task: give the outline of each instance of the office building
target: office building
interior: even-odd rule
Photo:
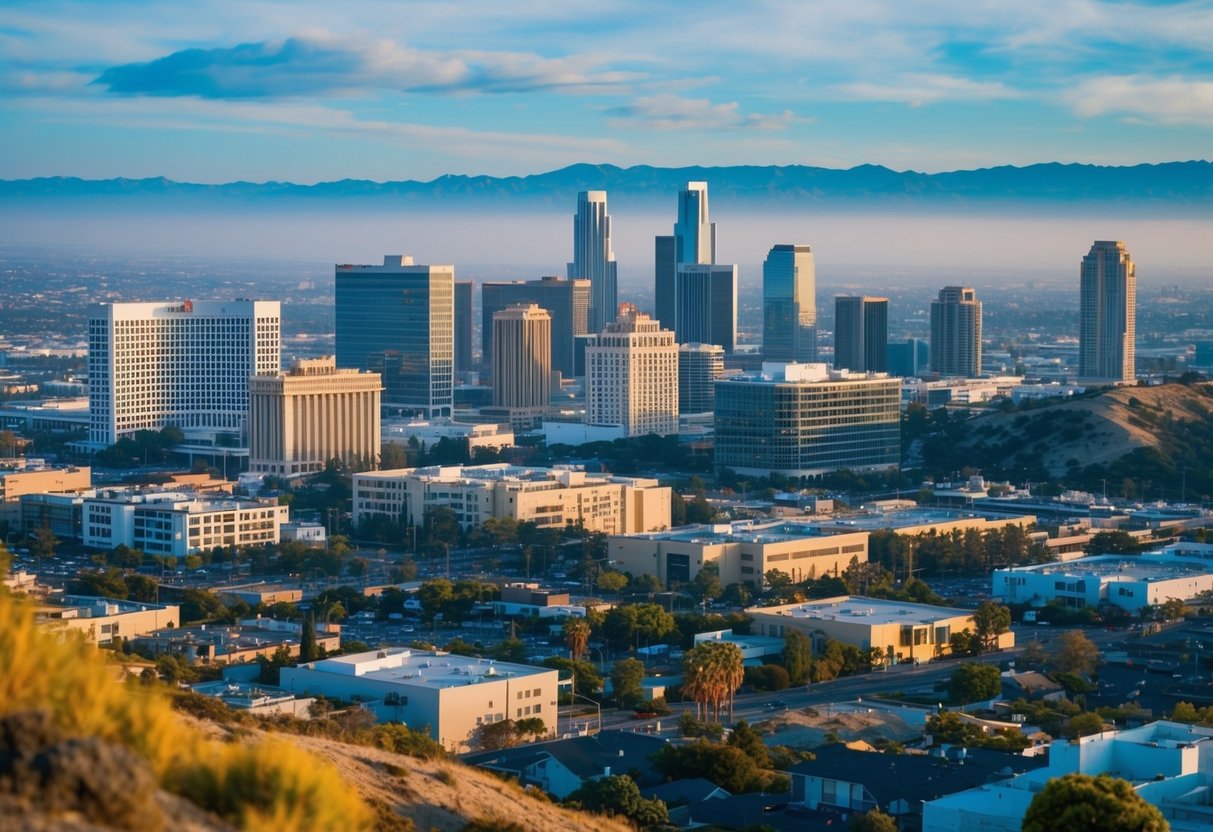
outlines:
[[[941,375],[950,376],[976,377],[981,374],[982,334],[982,305],[971,287],[950,286],[940,290],[937,300],[932,302],[930,313],[930,359],[932,369]]]
[[[256,376],[250,380],[250,411],[249,428],[250,472],[290,477],[323,470],[332,459],[353,467],[377,467],[380,450],[380,402],[382,385],[378,374],[351,369],[338,369],[332,355],[298,362],[287,372]]]
[[[775,362],[813,363],[817,360],[816,338],[815,267],[811,246],[779,244],[772,247],[763,265],[763,360]]]
[[[1122,241],[1096,241],[1080,264],[1080,313],[1079,378],[1085,381],[1132,382],[1135,377],[1135,335],[1136,281],[1135,266]]]
[[[387,255],[382,266],[341,264],[335,270],[336,365],[379,372],[384,386],[383,402],[404,411],[428,417],[451,417],[453,406],[454,340],[454,267],[450,265],[418,265],[411,256]]]
[[[0,522],[7,523],[10,529],[22,529],[21,498],[26,495],[45,494],[69,494],[88,489],[91,485],[91,469],[86,466],[53,467],[40,464],[42,460],[29,460],[24,467],[0,470]]]
[[[678,349],[673,332],[662,328],[658,322],[631,307],[622,310],[616,322],[609,324],[586,349],[586,375],[587,423],[593,425],[621,426],[626,436],[677,434],[678,428]]]
[[[568,278],[590,280],[590,290],[588,320],[589,332],[596,333],[615,318],[618,303],[617,294],[617,269],[611,241],[611,220],[607,208],[607,192],[600,190],[579,192],[577,213],[574,217],[574,259],[568,266]]]
[[[453,335],[454,373],[467,373],[473,371],[473,303],[474,285],[472,281],[454,281],[454,324]]]
[[[918,377],[929,370],[929,341],[919,338],[910,338],[903,342],[889,343],[886,349],[886,368],[890,375],[901,377]]]
[[[677,294],[678,266],[686,264],[716,264],[716,226],[710,219],[707,182],[690,182],[678,195],[678,212],[673,235],[657,237],[655,243],[655,318],[668,329],[677,330]]]
[[[329,658],[281,670],[280,687],[303,695],[323,696],[331,700],[358,701],[363,709],[374,713],[380,721],[401,722],[419,730],[428,729],[430,737],[453,753],[470,750],[480,727],[505,720],[542,719],[550,736],[556,734],[558,709],[558,671],[549,668],[402,648],[389,649]]]
[[[492,320],[493,360],[493,407],[509,410],[511,424],[518,424],[520,420],[536,424],[549,409],[552,390],[551,349],[551,318],[547,311],[534,304],[512,306],[495,313]]]
[[[353,517],[355,524],[377,515],[416,526],[423,523],[427,511],[440,507],[451,508],[463,528],[471,531],[490,519],[532,522],[541,527],[558,529],[579,525],[590,531],[612,534],[654,530],[669,527],[671,490],[652,479],[620,477],[593,473],[566,467],[547,469],[497,463],[477,466],[445,466],[358,473],[353,476]]]
[[[162,628],[180,625],[181,619],[179,606],[88,596],[68,596],[55,597],[39,604],[35,610],[35,623],[46,630],[59,633],[70,632],[80,634],[87,642],[99,646],[113,644],[115,638],[127,639]]]
[[[888,299],[880,297],[839,295],[835,297],[834,354],[834,368],[860,372],[887,372]]]
[[[716,382],[715,425],[716,437],[715,460],[717,471],[728,469],[746,476],[768,476],[774,472],[789,477],[808,477],[845,469],[858,471],[895,469],[900,459],[900,381],[882,374],[854,374],[843,371],[829,372],[825,364],[788,364],[764,363],[762,373],[743,374]]]
[[[551,318],[551,354],[552,368],[568,378],[585,374],[577,371],[575,344],[578,338],[586,338],[588,331],[588,316],[591,288],[590,281],[577,279],[572,280],[547,275],[539,280],[483,283],[481,289],[482,321],[482,351],[484,368],[492,368],[492,317],[497,312],[518,304],[535,304],[548,312]]]
[[[249,380],[253,375],[277,373],[280,369],[280,304],[276,301],[185,301],[173,302],[97,304],[90,307],[88,324],[89,442],[95,447],[106,447],[141,430],[160,430],[171,425],[184,431],[187,445],[213,447],[220,445],[244,447],[249,405]]]
[[[724,365],[724,348],[712,344],[688,343],[679,345],[679,413],[710,413],[714,410],[715,394],[715,382],[723,377]]]
[[[677,267],[676,290],[675,339],[677,343],[705,343],[720,346],[728,353],[732,353],[736,345],[738,293],[738,271],[736,265],[682,264]]]

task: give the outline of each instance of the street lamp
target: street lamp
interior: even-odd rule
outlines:
[[[588,697],[578,694],[574,691],[570,690],[571,697],[574,699],[580,699],[594,705],[597,713],[596,718],[596,728],[595,733],[600,733],[602,728],[601,703]],[[570,714],[570,728],[572,728],[572,714]]]

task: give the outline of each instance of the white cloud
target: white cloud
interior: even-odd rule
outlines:
[[[959,77],[937,74],[905,74],[892,83],[857,82],[839,85],[836,90],[845,97],[852,100],[898,102],[917,107],[945,100],[985,101],[1016,98],[1022,95],[999,82],[981,82]]]
[[[1159,123],[1169,125],[1188,125],[1213,126],[1213,81],[1191,80],[1178,75],[1161,78],[1140,75],[1100,77],[1084,81],[1067,94],[1066,99],[1079,115],[1090,117],[1112,114],[1121,114],[1137,123]]]
[[[667,94],[636,98],[631,104],[611,109],[609,113],[613,125],[621,127],[639,127],[656,130],[756,129],[772,131],[784,129],[797,119],[789,109],[777,114],[743,114],[737,101],[715,104],[705,98],[693,99]]]

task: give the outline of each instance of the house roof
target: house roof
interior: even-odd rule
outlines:
[[[578,777],[585,779],[602,775],[608,767],[613,775],[639,771],[641,784],[660,782],[650,758],[668,742],[657,736],[621,731],[605,731],[596,735],[577,737],[515,747],[510,749],[470,754],[462,757],[466,764],[521,774],[528,767],[544,759],[553,758]]]
[[[846,829],[846,822],[842,813],[810,810],[791,805],[792,794],[747,793],[691,805],[689,809],[690,821],[696,824],[707,824],[715,827],[739,829],[760,825],[782,832],[839,832]]]
[[[698,803],[712,798],[731,797],[729,793],[711,781],[704,778],[686,778],[640,790],[646,799],[660,799],[669,806]]]
[[[980,749],[950,749],[947,756],[899,754],[853,751],[840,743],[816,749],[816,759],[799,762],[787,770],[794,776],[817,777],[864,785],[880,807],[887,809],[891,802],[901,799],[916,807],[925,801],[1045,766],[1046,759]]]
[[[1040,693],[1045,694],[1063,691],[1064,687],[1041,673],[1034,671],[1028,671],[1004,677],[1008,685],[1019,689],[1027,693]]]

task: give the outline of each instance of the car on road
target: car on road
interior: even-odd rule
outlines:
[[[785,700],[779,699],[767,702],[765,706],[767,710],[774,711],[784,711],[788,710],[790,706]]]

